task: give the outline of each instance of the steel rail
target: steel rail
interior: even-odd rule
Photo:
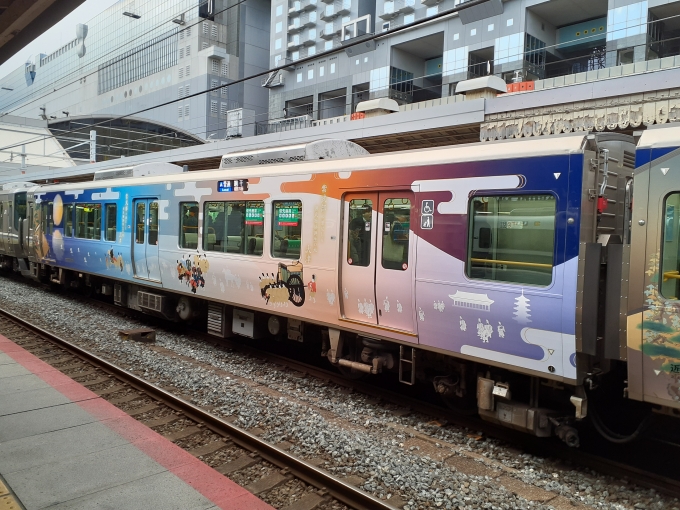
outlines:
[[[452,409],[446,408],[361,380],[347,379],[340,374],[302,361],[296,360],[249,345],[221,338],[219,344],[215,338],[207,334],[193,331],[192,334],[210,345],[230,348],[242,353],[262,359],[337,385],[373,398],[428,416],[437,417],[459,427],[479,431],[488,437],[506,442],[511,445],[521,447],[529,453],[542,457],[552,457],[571,462],[578,466],[596,471],[600,474],[628,480],[642,487],[649,488],[670,496],[680,498],[680,480],[648,471],[624,462],[579,449],[571,448],[560,442],[543,439],[537,440],[533,436],[482,420],[476,415],[462,413]],[[120,308],[100,301],[93,302],[103,308],[119,312],[124,311]],[[384,506],[376,508],[394,508],[377,499]],[[124,309],[125,312],[136,316],[134,310]],[[0,315],[11,315],[0,308]],[[155,319],[149,316],[140,314],[143,318]],[[680,445],[672,444],[675,448],[680,448]],[[41,328],[33,327],[40,332]],[[53,334],[46,332],[47,337]],[[19,319],[22,324],[26,321]]]
[[[63,348],[67,351],[99,368],[166,405],[176,410],[220,435],[226,435],[236,444],[259,455],[263,459],[289,472],[309,484],[323,490],[336,499],[356,510],[399,510],[393,506],[311,464],[292,455],[287,452],[175,395],[96,355],[50,332],[38,327],[1,308],[0,315],[28,330]]]

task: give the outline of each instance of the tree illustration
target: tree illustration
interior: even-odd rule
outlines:
[[[524,296],[522,289],[522,294],[515,299],[514,316],[514,320],[521,324],[527,324],[533,322],[528,318],[531,316],[530,309],[530,300]]]

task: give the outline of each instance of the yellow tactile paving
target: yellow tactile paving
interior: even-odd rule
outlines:
[[[0,497],[0,510],[20,510],[20,506],[13,497],[8,495],[9,496],[4,496]]]
[[[2,481],[0,479],[0,496],[4,496],[9,494],[9,491]]]

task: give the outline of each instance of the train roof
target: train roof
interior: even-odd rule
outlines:
[[[395,168],[427,166],[452,163],[558,155],[565,155],[583,152],[588,133],[581,132],[559,135],[516,140],[503,140],[492,142],[487,142],[377,154],[350,158],[302,161],[283,165],[262,165],[246,167],[238,167],[231,170],[219,169],[173,175],[153,176],[134,178],[134,185],[182,182],[188,180],[213,180],[238,179],[318,173],[340,173]],[[111,187],[130,185],[130,178],[40,186],[42,191]]]
[[[638,149],[649,148],[674,147],[680,146],[680,123],[673,123],[667,124],[649,126],[642,134],[637,146]]]

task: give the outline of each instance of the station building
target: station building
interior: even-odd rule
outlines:
[[[106,144],[98,144],[98,162],[112,164],[121,156],[188,164],[190,169],[215,168],[219,153],[332,137],[354,140],[372,153],[449,144],[582,130],[613,130],[626,133],[680,119],[680,1],[652,0],[286,0],[162,0],[155,2],[122,0],[86,24],[76,27],[70,44],[28,59],[25,66],[0,79],[0,113],[45,120],[77,163],[87,155],[69,149],[111,118]],[[189,146],[215,141],[209,149]],[[114,120],[121,115],[132,115],[132,119]],[[239,80],[259,74],[258,79]],[[479,79],[484,85],[469,85]]]
[[[269,69],[269,27],[270,3],[265,0],[249,0],[245,3],[234,0],[159,0],[151,2],[136,0],[122,0],[86,23],[74,27],[73,38],[61,47],[49,49],[47,53],[27,57],[25,65],[0,79],[0,114],[47,120],[49,124],[72,124],[74,119],[85,125],[93,118],[103,119],[136,113],[137,124],[147,122],[150,137],[174,127],[181,133],[203,140],[225,138],[227,110],[242,110],[266,117],[268,93],[259,83],[247,82],[221,88],[209,94],[193,95],[199,92],[229,84],[245,76]],[[134,150],[117,155],[134,156]],[[176,137],[170,129],[169,137]]]
[[[540,90],[645,73],[680,66],[680,3],[663,0],[484,0],[480,1],[442,0],[272,0],[271,21],[270,65],[288,67],[270,75],[263,84],[270,89],[268,126],[259,126],[260,133],[284,130],[294,126],[316,125],[319,121],[355,113],[357,104],[363,101],[385,97],[395,100],[402,111],[410,105],[442,100],[456,96],[458,82],[494,74],[510,86],[509,92]],[[299,64],[300,60],[331,49],[345,47],[344,51]],[[624,94],[626,89],[590,94],[593,100]],[[562,91],[562,104],[573,100],[568,87]],[[356,45],[368,34],[378,35],[377,39]],[[649,79],[648,93],[658,85]],[[404,28],[396,34],[391,32],[396,28]]]

